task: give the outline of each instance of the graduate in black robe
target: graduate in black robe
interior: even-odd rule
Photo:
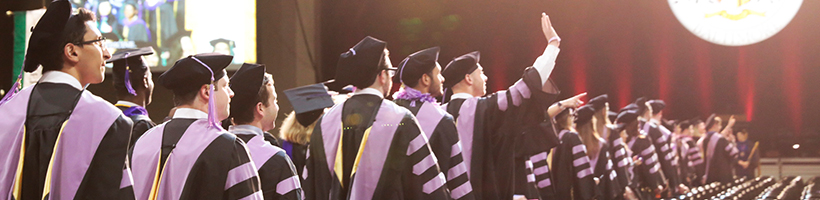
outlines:
[[[688,188],[680,183],[678,172],[677,152],[674,143],[672,143],[672,132],[664,126],[662,125],[663,109],[666,103],[662,100],[650,100],[643,104],[638,105],[645,105],[645,117],[646,121],[642,128],[651,138],[660,158],[661,167],[671,195],[667,192],[663,197],[669,197],[687,192]]]
[[[31,34],[23,70],[27,72],[33,72],[42,65],[44,74],[37,84],[25,88],[18,92],[19,80],[0,103],[0,112],[5,116],[0,122],[0,145],[5,150],[0,155],[0,198],[5,199],[135,199],[131,185],[132,181],[126,158],[132,122],[113,106],[84,88],[89,84],[101,83],[104,77],[104,61],[111,56],[101,41],[102,35],[93,27],[87,27],[88,22],[94,22],[94,14],[83,8],[78,9],[77,14],[72,14],[70,2],[64,0],[51,3]],[[86,76],[71,75],[67,72],[88,71]],[[70,32],[74,38],[66,38]]]
[[[301,200],[303,194],[300,181],[295,167],[283,149],[275,146],[265,140],[265,135],[269,135],[268,131],[274,128],[279,109],[277,102],[277,96],[271,74],[266,73],[264,65],[244,63],[231,78],[231,88],[234,92],[230,107],[231,113],[228,119],[232,121],[234,125],[230,126],[229,131],[246,143],[252,159],[259,174],[263,195],[266,200]]]
[[[117,92],[118,102],[114,105],[121,110],[125,116],[129,117],[132,121],[133,125],[129,148],[132,148],[137,139],[148,130],[157,125],[149,117],[148,113],[145,107],[151,103],[154,85],[151,71],[149,66],[143,62],[142,56],[153,54],[151,47],[145,47],[138,49],[120,51],[113,55],[107,62],[113,62],[113,85]]]
[[[555,184],[556,199],[591,199],[596,198],[596,184],[594,180],[594,173],[588,156],[587,149],[578,133],[572,127],[575,121],[574,110],[568,109],[558,114],[555,119],[557,125],[561,129],[558,136],[561,140],[561,144],[556,147],[553,153],[552,167],[553,175],[553,180]]]
[[[602,100],[598,99],[594,104],[591,103],[584,106],[580,107],[576,113],[576,130],[578,130],[579,135],[587,148],[590,161],[590,165],[593,170],[593,175],[596,180],[597,186],[596,191],[597,199],[616,199],[623,196],[623,188],[617,178],[617,172],[614,171],[614,165],[612,161],[612,157],[610,153],[611,147],[605,139],[600,136],[592,120],[593,118],[597,119],[596,115],[607,112],[600,112],[595,108],[604,109],[607,107],[599,105]]]
[[[282,140],[282,147],[293,162],[300,177],[304,174],[304,169],[306,161],[310,135],[315,127],[319,118],[323,115],[326,109],[331,107],[335,104],[333,98],[324,83],[315,84],[293,88],[283,91],[295,110],[282,122],[279,135]]]
[[[635,165],[632,170],[634,174],[632,181],[633,187],[638,191],[634,191],[643,199],[654,199],[659,196],[664,188],[663,176],[659,162],[659,158],[650,138],[643,131],[639,129],[639,123],[637,119],[639,111],[637,106],[631,105],[636,109],[624,108],[619,116],[619,123],[623,124],[627,135],[626,144],[633,154],[633,158]]]
[[[545,112],[558,93],[557,87],[549,80],[559,49],[560,40],[552,27],[546,14],[542,14],[542,26],[549,43],[543,54],[536,60],[532,67],[526,68],[521,79],[508,89],[485,96],[486,88],[486,77],[479,62],[479,52],[472,52],[456,58],[447,65],[442,74],[445,78],[443,85],[445,89],[445,100],[452,99],[443,106],[455,119],[463,149],[462,154],[466,163],[470,180],[473,185],[473,191],[478,199],[509,199],[514,195],[515,159],[516,155],[533,155],[546,151],[557,143],[556,135],[545,130],[550,128]]]
[[[428,144],[428,139],[419,126],[416,119],[410,111],[382,98],[391,88],[393,68],[389,58],[385,42],[368,36],[348,51],[340,55],[335,81],[343,85],[353,85],[357,88],[353,96],[342,103],[335,105],[321,117],[311,136],[306,169],[302,176],[307,176],[303,183],[307,199],[450,199],[449,192],[445,186],[446,180]]]
[[[679,170],[679,177],[682,183],[688,186],[693,186],[694,174],[694,169],[691,165],[690,155],[692,150],[698,148],[694,144],[694,142],[691,137],[692,131],[692,126],[690,121],[685,120],[678,123],[677,128],[681,130],[678,135],[676,135],[677,150],[679,153],[679,158],[678,162]]]
[[[222,129],[219,122],[229,116],[228,103],[233,93],[229,85],[224,68],[230,64],[232,56],[208,53],[189,56],[176,62],[174,66],[159,77],[160,85],[173,91],[177,105],[172,119],[149,130],[136,143],[133,151],[132,164],[134,179],[134,189],[138,199],[262,199],[262,192],[256,166],[249,155],[249,151],[242,139]]]
[[[705,185],[714,182],[727,183],[731,183],[734,179],[734,175],[733,170],[735,165],[739,163],[737,158],[738,154],[738,150],[733,143],[732,138],[728,138],[725,136],[731,134],[730,131],[735,122],[734,115],[730,118],[726,128],[723,128],[721,118],[713,114],[706,122],[706,127],[708,131],[701,139],[704,150],[705,171],[703,180]]]
[[[696,118],[692,120],[692,133],[691,142],[689,142],[689,146],[690,146],[688,154],[689,158],[689,165],[693,170],[694,177],[691,181],[692,183],[691,187],[699,186],[703,184],[703,180],[702,179],[705,173],[705,168],[704,149],[702,144],[701,135],[706,133],[705,124],[702,120]]]
[[[441,170],[447,179],[447,185],[453,199],[476,199],[472,192],[472,187],[468,178],[466,165],[462,156],[462,148],[453,117],[438,105],[435,98],[442,95],[442,88],[441,67],[438,63],[440,47],[432,47],[411,54],[399,64],[398,73],[393,77],[393,81],[402,84],[401,89],[393,95],[395,103],[410,110],[417,118],[422,131],[428,136],[430,146],[438,161]]]
[[[530,155],[521,154],[521,150],[516,152],[515,171],[515,197],[522,197],[528,199],[555,199],[555,188],[552,179],[553,176],[550,170],[548,155],[552,152],[552,148]],[[559,101],[551,105],[546,112],[545,116],[549,117],[545,131],[551,134],[558,135],[555,127],[553,118],[566,109],[575,108],[584,103],[580,99],[586,96],[586,92],[581,94]],[[554,145],[560,143],[560,141],[554,141]]]
[[[635,181],[635,164],[632,157],[633,153],[622,136],[625,135],[624,129],[631,121],[632,114],[637,115],[637,112],[622,109],[622,111],[616,116],[615,123],[613,125],[606,127],[606,130],[610,132],[608,140],[614,146],[610,151],[613,161],[613,168],[617,175],[618,182],[623,188],[623,197],[615,199],[628,199],[632,197],[638,198],[640,189],[637,181]]]

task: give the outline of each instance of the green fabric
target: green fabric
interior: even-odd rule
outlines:
[[[25,57],[26,43],[26,17],[28,12],[14,12],[14,30],[13,35],[14,39],[13,48],[13,67],[12,80],[16,80],[23,68],[23,61]]]

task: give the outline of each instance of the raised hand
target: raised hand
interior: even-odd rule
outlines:
[[[585,92],[580,94],[579,94],[570,98],[561,101],[562,106],[565,108],[572,108],[574,109],[579,107],[585,103],[579,99],[581,99],[587,95],[587,93]]]
[[[541,19],[541,23],[542,31],[544,34],[550,45],[560,46],[560,38],[556,32],[551,22],[549,16],[545,14],[547,13],[542,13]]]

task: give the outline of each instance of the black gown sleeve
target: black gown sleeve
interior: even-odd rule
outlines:
[[[641,186],[650,188],[654,189],[663,184],[663,177],[659,160],[656,150],[652,144],[649,138],[638,138],[633,149],[633,153],[638,156],[641,161],[640,165],[636,166],[639,174],[642,180]]]
[[[458,196],[451,196],[455,199],[475,199],[471,189],[467,191],[467,186],[460,188],[459,187],[465,184],[470,184],[466,170],[466,165],[463,161],[462,153],[452,154],[454,146],[459,142],[459,137],[453,117],[448,114],[442,118],[429,139],[429,145],[432,151],[436,156],[441,172],[447,175],[447,187],[451,192],[451,194],[458,194]],[[459,169],[453,169],[456,168],[462,168],[466,171],[459,173]]]
[[[272,156],[266,163],[256,163],[262,165],[259,170],[259,175],[262,182],[262,189],[265,200],[302,200],[302,192],[301,185],[297,184],[291,184],[299,179],[295,168],[285,152],[281,151]]]
[[[572,146],[571,152],[567,152],[572,154],[572,172],[575,176],[576,181],[574,181],[573,190],[576,190],[572,193],[577,196],[574,198],[585,200],[595,198],[596,185],[593,178],[593,172],[587,154],[587,150],[577,134],[572,134],[564,137],[569,137],[569,146]]]
[[[120,188],[121,184],[123,178],[131,178],[124,173],[126,166],[126,156],[128,152],[128,144],[131,137],[132,123],[130,119],[121,114],[111,125],[99,145],[90,164],[86,174],[75,195],[75,199],[133,199],[135,198],[132,186]]]
[[[660,126],[655,124],[650,124],[649,134],[659,159],[658,160],[660,164],[664,179],[662,181],[665,185],[667,182],[670,187],[676,187],[679,183],[677,176],[677,168],[671,164],[674,159],[674,155],[666,137],[661,131]]]
[[[438,166],[438,164],[417,175],[413,171],[413,166],[428,159],[433,159],[434,155],[428,144],[408,156],[406,154],[407,150],[394,152],[402,154],[402,156],[406,157],[408,162],[403,162],[407,165],[400,167],[404,169],[401,178],[404,185],[401,190],[403,194],[403,199],[450,199],[449,190],[445,187],[440,187],[431,191],[425,192],[424,186],[435,179],[440,178],[444,178],[442,172]],[[413,118],[409,113],[402,121],[403,126],[400,126],[397,130],[396,136],[405,137],[400,141],[407,144],[420,134],[423,134]],[[385,185],[382,181],[391,181],[382,179],[378,185]],[[388,155],[388,158],[392,156],[398,155]],[[374,199],[378,197],[374,194]],[[376,191],[380,191],[378,187]]]

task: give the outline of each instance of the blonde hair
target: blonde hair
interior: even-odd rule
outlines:
[[[294,111],[290,112],[282,123],[282,127],[280,128],[279,137],[289,142],[302,145],[306,145],[310,142],[310,138],[312,133],[315,126],[319,120],[318,119],[311,124],[306,127],[297,122],[295,118],[296,115]]]
[[[279,137],[289,142],[298,144],[302,145],[306,145],[310,142],[310,138],[314,129],[318,122],[321,118],[317,119],[309,125],[307,127],[297,122],[296,117],[295,111],[291,111],[287,116],[282,123],[279,134]],[[340,104],[346,101],[352,94],[342,95],[331,93],[334,104]],[[325,107],[324,112],[326,112],[330,109]]]
[[[600,150],[599,144],[601,140],[599,134],[595,130],[593,121],[582,124],[577,124],[576,128],[581,139],[583,143],[587,148],[587,156],[593,157],[597,157]]]

